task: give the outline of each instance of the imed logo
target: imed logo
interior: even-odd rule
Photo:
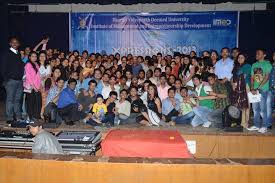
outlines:
[[[216,26],[227,26],[231,25],[231,20],[227,19],[214,19],[213,21],[213,25]]]

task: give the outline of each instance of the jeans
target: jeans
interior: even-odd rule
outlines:
[[[254,116],[254,126],[259,127],[257,128],[263,127],[268,128],[266,127],[272,126],[272,92],[270,91],[260,91],[261,95],[261,101],[256,103],[252,103],[252,105]],[[260,117],[262,117],[262,124],[261,126]]]
[[[114,113],[107,113],[102,121],[102,123],[110,123],[113,127],[114,123],[115,115]]]
[[[196,127],[207,122],[208,122],[208,121],[207,117],[210,112],[212,112],[212,109],[208,108],[204,106],[200,106],[193,108],[193,113],[194,111],[195,115],[191,122],[191,125],[194,127]]]
[[[274,111],[275,109],[275,89],[272,89],[272,107]]]
[[[23,81],[21,80],[17,80],[9,79],[8,81],[4,82],[4,84],[6,92],[6,119],[9,120],[13,120],[14,115],[15,113],[16,119],[20,119],[22,116],[21,111],[22,107],[21,102],[23,91]]]
[[[27,116],[26,105],[26,95],[24,92],[23,96],[22,107],[22,114],[23,116]]]
[[[119,119],[120,120],[120,124],[127,124],[127,118],[128,120],[129,116],[123,114],[119,114],[115,116],[114,123],[117,124],[118,124]]]
[[[143,115],[140,113],[131,113],[128,119],[127,120],[128,125],[129,124],[133,124],[139,122],[137,119],[139,117]]]
[[[188,113],[187,114],[176,117],[172,117],[172,120],[177,124],[186,124],[191,122],[191,121],[195,115],[195,114],[193,111]]]
[[[221,128],[223,123],[222,122],[222,114],[224,110],[225,109],[216,109],[209,113],[207,117],[208,121],[212,123],[212,126],[219,128]]]

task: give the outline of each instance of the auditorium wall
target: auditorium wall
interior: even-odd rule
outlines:
[[[18,36],[21,40],[23,47],[28,45],[33,46],[41,39],[42,35],[46,34],[50,35],[51,39],[49,43],[49,47],[54,47],[59,48],[63,50],[68,50],[69,42],[69,17],[68,13],[23,13],[13,12],[9,14],[9,21],[8,30],[10,36],[14,35]],[[240,20],[239,43],[239,47],[249,54],[251,63],[253,62],[254,54],[256,48],[266,48],[270,53],[274,51],[275,29],[274,19],[275,15],[275,11],[269,11],[248,11],[240,13]]]

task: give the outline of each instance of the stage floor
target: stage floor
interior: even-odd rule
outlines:
[[[112,128],[118,129],[116,128],[123,129],[153,129],[151,130],[158,129],[159,129],[179,130],[181,134],[187,135],[198,134],[202,134],[200,135],[207,134],[212,135],[216,134],[220,134],[249,135],[275,135],[275,128],[273,128],[273,129],[264,134],[261,134],[257,132],[251,132],[246,130],[245,128],[243,132],[224,132],[223,130],[216,128],[211,127],[209,128],[205,128],[201,126],[195,128],[190,125],[178,125],[171,127],[155,127],[157,126],[146,127],[139,124],[130,124],[128,125],[122,125],[114,127]],[[99,129],[97,128],[96,130],[93,126],[80,122],[76,122],[74,126],[69,126],[65,124],[61,124],[58,128],[52,129],[48,129],[49,131],[58,132],[63,130],[82,131],[98,130]],[[4,110],[5,111],[3,103],[1,101],[0,106],[0,129],[7,129],[11,130],[15,128],[8,127],[10,126],[5,122],[4,114]],[[103,132],[103,133],[109,130],[109,128],[101,128],[99,130]],[[273,123],[275,123],[275,117],[275,113],[273,113]],[[24,130],[22,129],[15,129],[18,130]],[[275,125],[275,124],[273,126],[275,127]]]
[[[243,132],[224,132],[223,130],[215,128],[205,128],[201,126],[194,128],[190,125],[178,125],[171,127],[158,127],[154,126],[150,127],[146,127],[139,124],[133,124],[129,125],[124,125],[113,127],[115,129],[133,129],[138,130],[142,129],[149,130],[157,130],[161,129],[170,130],[178,130],[182,136],[186,141],[189,149],[196,158],[212,158],[216,159],[223,158],[275,158],[275,127],[271,130],[264,134],[256,132],[251,132],[246,130],[245,128]],[[69,126],[62,123],[58,128],[50,129],[45,129],[55,133],[66,130],[67,131],[86,131],[99,130],[94,128],[94,127],[80,122],[76,122],[74,126]],[[0,104],[0,130],[10,130],[22,132],[26,133],[26,129],[18,128],[17,129],[9,127],[4,120],[4,115],[3,104],[2,109]],[[109,129],[107,128],[99,129],[102,133],[102,139],[104,139]],[[101,151],[98,151],[96,155],[101,156]],[[14,151],[10,149],[6,151]],[[273,114],[273,120],[275,117]]]

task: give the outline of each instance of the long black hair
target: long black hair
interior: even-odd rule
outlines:
[[[38,67],[37,69],[36,64],[30,61],[31,55],[35,54],[37,57],[37,53],[35,51],[31,51],[28,56],[28,60],[27,63],[30,63],[37,74],[38,70]]]
[[[46,67],[49,63],[49,61],[47,59],[47,53],[43,50],[39,52],[38,57],[39,63],[38,61],[39,68],[41,65],[40,59],[39,59],[42,54],[45,54],[46,60],[45,58],[45,62],[43,66],[44,66],[45,69]]]
[[[183,63],[181,66],[180,71],[179,73],[183,75],[183,76],[187,76],[186,75],[189,70],[190,73],[190,69],[191,61],[190,56],[186,55],[185,56],[184,54],[183,59],[186,58],[188,58],[189,62],[188,64]]]
[[[154,91],[154,98],[153,96],[154,99],[159,98],[158,93],[157,86],[155,84],[151,83],[148,85],[148,90],[149,88],[149,87],[153,87]],[[150,95],[148,91],[147,100],[150,100]]]
[[[246,54],[241,52],[240,52],[237,57],[237,62],[234,63],[234,67],[232,71],[233,77],[233,81],[237,80],[239,76],[238,73],[239,69],[241,69],[241,67],[247,63],[247,58],[248,58]],[[239,64],[238,59],[240,55],[243,55],[245,59],[244,63],[241,65]]]

